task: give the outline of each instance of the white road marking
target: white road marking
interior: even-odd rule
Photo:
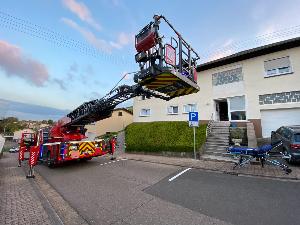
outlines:
[[[125,158],[123,158],[121,159],[115,160],[103,163],[99,164],[101,166],[107,165],[113,163],[121,161],[129,160]]]
[[[176,175],[169,179],[169,182],[173,181],[175,179],[181,175],[189,170],[193,169],[192,168],[188,168],[184,170]]]

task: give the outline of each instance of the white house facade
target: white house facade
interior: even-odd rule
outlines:
[[[248,50],[197,66],[198,77],[197,81],[201,90],[197,93],[177,98],[167,102],[159,99],[145,99],[142,97],[135,98],[133,107],[134,113],[133,122],[140,122],[163,121],[182,121],[187,120],[189,111],[199,111],[199,119],[201,123],[206,123],[211,119],[219,121],[230,121],[242,126],[249,122],[253,122],[257,137],[269,137],[272,131],[283,125],[300,125],[300,38],[292,39]]]

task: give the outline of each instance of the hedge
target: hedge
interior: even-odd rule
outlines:
[[[164,151],[177,152],[193,152],[193,129],[188,126],[188,122],[171,122],[160,122],[138,123],[133,123],[127,126],[125,131],[126,151],[131,152],[160,152]],[[199,149],[205,141],[206,135],[206,125],[200,125],[196,130],[196,149]]]

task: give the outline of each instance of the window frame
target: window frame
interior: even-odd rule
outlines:
[[[278,76],[291,74],[293,73],[293,69],[291,63],[290,56],[282,56],[284,57],[273,58],[275,59],[265,60],[264,63],[264,78],[274,77]],[[289,66],[287,67],[281,67],[275,68],[268,70],[266,70],[265,65],[265,63],[271,61],[280,59],[283,58],[288,58],[289,62]],[[283,68],[289,68],[289,71],[283,72],[278,72]],[[275,71],[275,73],[268,74],[268,71]]]
[[[151,109],[149,108],[142,108],[140,111],[139,116],[142,117],[150,117],[151,113]],[[144,110],[149,111],[149,114],[142,114],[143,109]]]
[[[228,115],[229,121],[238,122],[243,122],[247,121],[247,112],[246,97],[245,95],[240,95],[242,96],[235,96],[227,98],[228,110]],[[231,110],[231,98],[235,98],[233,97],[244,97],[244,109],[242,110]],[[233,120],[231,116],[232,111],[233,112],[245,112],[245,116],[246,118],[243,120]]]
[[[171,105],[167,107],[167,114],[170,115],[178,115],[179,113],[179,106],[177,105]],[[176,113],[174,113],[174,107],[177,107],[178,112]],[[172,108],[172,112],[169,112],[169,109]]]
[[[190,112],[197,112],[197,103],[187,103],[189,104],[184,104],[183,107],[182,113],[184,114],[188,114]],[[193,105],[195,110],[196,111],[185,111],[185,106],[190,106]]]

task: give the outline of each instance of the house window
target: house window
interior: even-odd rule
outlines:
[[[271,60],[269,60],[264,62],[265,73],[265,77],[270,77],[280,75],[288,74],[292,72],[290,62],[289,56],[288,56],[280,58]]]
[[[173,115],[174,114],[178,114],[179,111],[179,107],[177,106],[169,106],[167,110],[169,112],[167,113]]]
[[[118,116],[122,116],[122,112],[118,112]]]
[[[196,106],[196,104],[187,104],[183,106],[183,113],[196,112],[197,111]]]
[[[145,117],[150,116],[150,112],[151,113],[150,109],[141,109],[140,114],[141,117]]]
[[[245,96],[237,96],[235,97],[229,98],[229,112],[230,120],[246,120],[245,100]]]

